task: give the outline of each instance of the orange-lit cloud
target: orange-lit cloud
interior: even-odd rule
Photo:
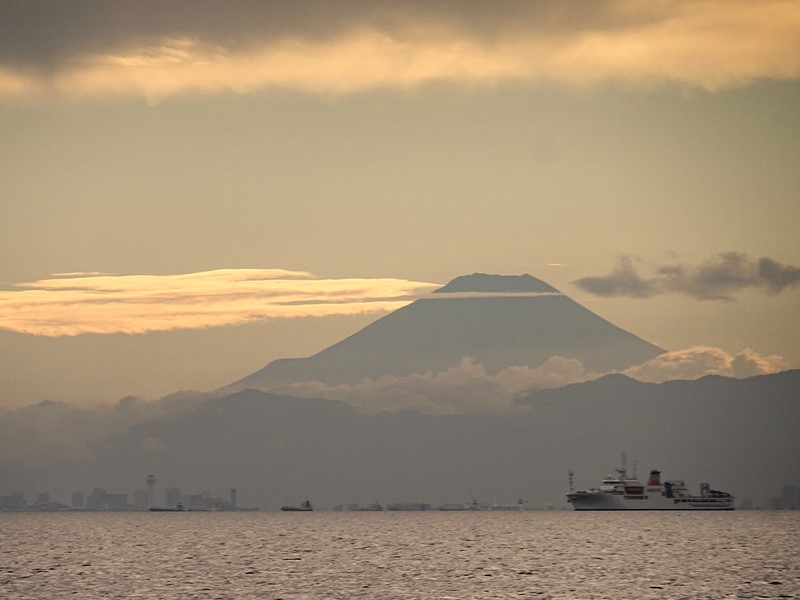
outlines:
[[[310,316],[351,315],[392,311],[414,300],[419,294],[432,290],[436,284],[395,279],[318,279],[308,273],[273,269],[225,269],[205,272],[175,275],[126,275],[71,274],[15,285],[16,290],[0,291],[0,328],[21,333],[48,336],[69,336],[90,333],[100,334],[121,333],[135,334],[153,331],[202,328],[240,324],[262,319],[281,319]]]
[[[584,4],[546,4],[550,12],[511,14],[510,9],[497,5],[491,32],[454,14],[469,11],[470,7],[451,3],[438,13],[415,14],[412,9],[388,19],[359,19],[355,12],[345,23],[322,33],[288,28],[249,38],[247,44],[230,44],[218,39],[206,28],[165,34],[162,28],[148,36],[122,37],[114,48],[106,44],[94,51],[75,51],[51,69],[0,66],[0,92],[9,94],[43,91],[81,97],[123,94],[141,95],[153,101],[180,93],[252,92],[265,89],[287,89],[315,93],[343,94],[374,89],[411,89],[434,81],[487,86],[509,81],[550,82],[581,87],[613,82],[639,89],[671,84],[713,91],[762,79],[792,80],[800,76],[800,3],[795,0],[704,0],[646,3],[622,0],[597,4],[588,12]]]
[[[518,394],[534,389],[552,388],[597,378],[599,374],[585,372],[581,361],[555,356],[536,367],[521,366],[509,367],[495,374],[489,373],[484,366],[466,357],[457,365],[443,371],[419,373],[403,376],[386,375],[376,379],[365,378],[355,385],[328,385],[315,381],[276,386],[269,391],[298,397],[321,398],[342,401],[366,411],[393,411],[412,410],[432,414],[485,413],[501,413],[513,410]]]
[[[691,380],[708,375],[717,375],[738,378],[742,378],[779,372],[789,368],[786,359],[777,355],[762,356],[748,348],[734,355],[716,347],[696,346],[689,348],[665,353],[639,365],[627,369],[624,374],[641,381],[657,383],[676,379]]]

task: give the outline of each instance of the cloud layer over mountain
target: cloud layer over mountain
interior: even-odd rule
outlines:
[[[388,312],[406,305],[421,293],[436,288],[436,284],[387,278],[359,279],[319,279],[308,273],[278,269],[224,269],[212,271],[173,275],[134,275],[68,274],[38,281],[17,284],[14,290],[0,291],[0,328],[22,333],[51,336],[122,333],[132,334],[180,329],[192,329],[240,324],[261,319],[360,314]]]
[[[318,381],[276,386],[269,391],[290,396],[338,400],[371,412],[413,410],[433,414],[482,413],[505,413],[511,411],[519,395],[532,390],[555,388],[596,379],[605,374],[586,370],[580,360],[554,356],[538,367],[512,366],[492,375],[483,365],[465,357],[460,364],[444,371],[420,373],[400,377],[387,375],[376,379],[365,378],[357,384],[326,385]],[[781,356],[763,356],[747,348],[733,355],[719,348],[699,346],[665,353],[621,373],[643,382],[658,383],[673,380],[692,380],[709,375],[743,378],[786,370],[789,366]]]

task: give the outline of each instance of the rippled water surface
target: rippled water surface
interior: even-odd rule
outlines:
[[[577,598],[800,598],[800,511],[775,512],[745,511],[714,513],[580,513],[561,511],[506,513],[488,512],[270,513],[0,513],[0,598],[246,598],[289,599],[378,598],[384,599]]]

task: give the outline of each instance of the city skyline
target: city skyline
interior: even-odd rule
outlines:
[[[220,510],[227,511],[280,511],[280,507],[267,505],[252,499],[253,507],[241,507],[238,502],[239,489],[230,489],[228,498],[216,497],[206,491],[186,494],[178,487],[165,487],[162,492],[163,502],[144,502],[148,494],[148,489],[137,489],[132,494],[123,492],[107,492],[103,487],[96,487],[88,494],[80,490],[71,492],[68,499],[47,492],[37,492],[35,503],[28,502],[25,492],[18,491],[7,495],[0,495],[0,510],[36,510],[55,511],[72,509],[101,511],[108,510],[147,511],[151,508],[181,508],[198,511]],[[566,499],[562,505],[550,505],[532,506],[520,496],[515,503],[488,502],[477,499],[448,502],[440,505],[431,504],[424,499],[398,501],[394,499],[381,503],[377,502],[364,504],[349,502],[324,507],[314,506],[315,510],[353,511],[368,510],[379,506],[381,510],[397,511],[456,510],[530,510],[567,509]],[[747,497],[737,499],[737,509],[747,509],[796,510],[800,504],[800,485],[784,483],[774,488],[781,493],[772,496],[755,499]]]

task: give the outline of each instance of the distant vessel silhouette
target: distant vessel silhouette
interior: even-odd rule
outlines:
[[[468,505],[462,504],[446,504],[439,506],[437,510],[442,511],[476,511],[485,510],[485,507],[478,503],[477,499],[473,499],[472,503]]]
[[[308,512],[313,511],[313,506],[309,500],[304,500],[299,506],[295,506],[287,505],[281,507],[281,511],[288,512]]]
[[[148,511],[157,512],[182,512],[186,511],[185,507],[179,502],[175,507],[150,507]]]
[[[354,507],[350,509],[351,511],[366,512],[383,511],[384,509],[382,505],[376,502],[376,503],[361,507]]]

